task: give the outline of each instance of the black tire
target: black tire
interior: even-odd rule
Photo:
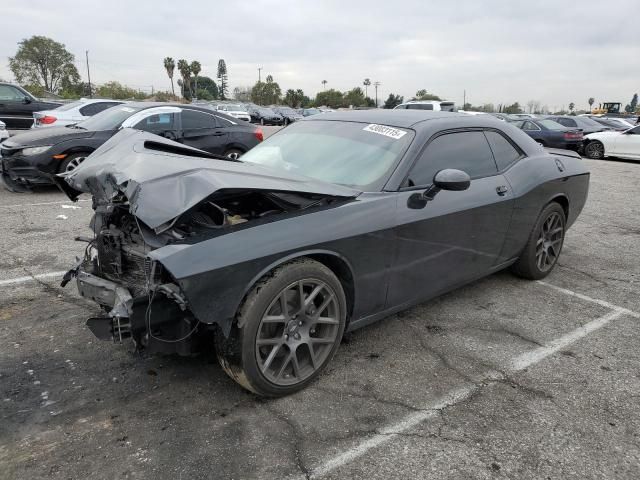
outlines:
[[[68,171],[72,171],[75,168],[74,165],[76,166],[85,158],[91,154],[87,152],[78,152],[67,156],[61,163],[58,170],[58,173],[63,173]]]
[[[528,279],[537,280],[546,277],[553,269],[558,260],[563,245],[566,228],[566,217],[563,207],[556,202],[551,202],[541,212],[533,228],[526,245],[516,263],[512,266],[512,270],[516,275]],[[555,218],[555,223],[548,227],[550,220]],[[562,228],[557,234],[553,234],[558,228]]]
[[[318,262],[307,258],[295,260],[277,268],[263,278],[251,289],[237,313],[236,322],[232,328],[229,338],[225,339],[218,335],[216,341],[216,350],[219,361],[226,373],[235,381],[246,389],[261,396],[278,397],[291,394],[304,388],[320,375],[337,350],[343,335],[346,321],[346,298],[340,282],[330,269]],[[287,294],[298,288],[298,283],[314,281],[326,286],[328,295],[337,321],[332,325],[328,325],[336,335],[334,340],[322,341],[326,347],[320,346],[308,361],[311,372],[304,376],[298,374],[302,364],[298,355],[298,349],[303,354],[308,351],[301,347],[305,343],[299,343],[292,348],[287,342],[297,342],[300,338],[296,325],[302,325],[302,319],[298,324],[295,315],[282,314],[283,318],[292,319],[284,321],[281,336],[277,326],[273,338],[266,338],[262,329],[271,323],[262,323],[273,317],[271,308],[275,305],[280,305],[283,297],[285,306],[293,313]],[[283,380],[278,384],[269,378],[269,367],[276,363],[274,370],[280,370],[278,377]],[[280,377],[289,364],[293,374],[293,362],[288,361],[291,356],[295,356],[296,371],[292,382],[288,373]],[[310,322],[314,325],[309,327],[307,338],[311,338],[317,328],[321,331],[320,323]],[[277,347],[271,344],[263,346],[256,345],[261,341],[271,341],[272,339],[281,343]],[[329,310],[318,308],[316,321],[320,321],[320,314]],[[321,294],[317,294],[310,304],[313,309],[313,302],[320,301]],[[316,354],[322,354],[322,361],[316,365]],[[265,360],[260,369],[260,363],[263,357],[270,357],[272,361]],[[292,322],[296,331],[292,334],[288,327]],[[306,319],[306,312],[299,317]],[[297,313],[307,308],[303,307]],[[301,332],[304,327],[299,327]]]
[[[286,127],[289,123],[289,121],[286,117],[283,121],[283,126]]]
[[[536,140],[537,143],[544,148],[548,147],[547,146],[545,141],[541,140]]]
[[[594,140],[587,144],[584,148],[584,152],[587,157],[591,159],[603,159],[605,152],[604,146],[600,141]]]
[[[244,153],[241,149],[233,148],[226,151],[225,150],[224,156],[235,160],[239,159]]]

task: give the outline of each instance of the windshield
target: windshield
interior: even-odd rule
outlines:
[[[377,125],[349,122],[327,121],[307,121],[293,124],[265,141],[243,155],[242,161],[254,163],[310,177],[322,181],[356,187],[362,190],[378,190],[383,186],[387,174],[395,167],[414,136],[413,131]]]
[[[263,115],[274,115],[275,113],[274,111],[270,109],[262,108],[263,109],[259,109],[259,113]]]
[[[107,109],[82,122],[78,123],[77,126],[84,129],[96,131],[109,130],[114,130],[118,128],[125,119],[144,108],[144,107],[120,106]]]
[[[293,114],[297,113],[290,108],[284,108],[280,107],[282,108],[278,108],[278,112],[280,113]]]
[[[540,121],[536,122],[550,130],[566,130],[566,127],[552,120],[538,120]]]
[[[237,111],[246,112],[246,109],[241,105],[237,105],[233,104],[235,105],[225,105],[219,108],[222,110],[225,111]]]
[[[601,128],[602,125],[590,118],[586,117],[580,117],[575,119],[579,122],[577,123],[582,123],[589,126]]]

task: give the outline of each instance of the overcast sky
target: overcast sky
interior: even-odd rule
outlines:
[[[164,56],[201,61],[203,75],[215,77],[218,58],[226,59],[231,87],[251,85],[257,80],[257,67],[262,66],[263,77],[270,73],[283,89],[302,88],[310,97],[322,89],[321,80],[328,80],[327,88],[345,90],[361,85],[365,76],[382,83],[377,96],[385,98],[391,92],[410,97],[421,87],[462,105],[464,89],[472,104],[538,101],[554,109],[575,101],[577,108],[586,108],[590,95],[598,101],[621,101],[628,104],[633,93],[640,91],[640,0],[582,0],[578,2],[551,0],[440,0],[362,1],[340,0],[261,0],[154,2],[142,0],[79,1],[2,0],[0,38],[0,78],[12,79],[7,58],[15,54],[18,42],[33,35],[44,35],[62,43],[74,54],[80,74],[86,79],[85,50],[89,50],[92,82],[102,83],[113,79],[142,90],[171,88],[162,65]]]

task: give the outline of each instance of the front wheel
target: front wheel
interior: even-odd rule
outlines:
[[[588,158],[593,159],[603,159],[605,151],[602,143],[598,141],[592,141],[586,145],[585,149],[585,154]]]
[[[242,150],[237,149],[233,148],[235,149],[230,149],[225,152],[224,156],[233,160],[238,160],[243,154]]]
[[[558,260],[563,244],[565,232],[566,218],[564,210],[558,203],[552,202],[543,209],[538,218],[525,247],[512,269],[515,274],[524,278],[537,280],[545,277],[552,271]]]
[[[243,387],[259,395],[274,397],[288,395],[305,387],[319,375],[329,362],[338,348],[344,331],[346,319],[346,299],[341,284],[332,271],[320,263],[310,259],[303,259],[293,261],[278,268],[264,278],[251,290],[237,315],[237,322],[228,339],[218,339],[217,346],[218,359],[228,375]]]
[[[72,154],[67,156],[61,164],[60,163],[59,173],[68,173],[74,171],[86,158],[90,154],[82,152],[83,153],[78,153]]]

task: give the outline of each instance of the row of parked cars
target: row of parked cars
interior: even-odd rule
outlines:
[[[633,117],[622,118],[591,115],[546,115],[489,113],[501,120],[510,122],[522,130],[544,147],[567,149],[579,152],[592,159],[602,159],[608,157],[615,157],[636,160],[640,160],[640,126]],[[480,112],[464,112],[470,114],[480,114]]]
[[[332,110],[328,109],[308,108],[303,108],[295,109],[285,105],[260,106],[253,103],[230,103],[206,102],[205,104],[210,106],[219,111],[222,111],[238,119],[244,120],[253,123],[264,125],[272,125],[285,126],[303,118]]]

